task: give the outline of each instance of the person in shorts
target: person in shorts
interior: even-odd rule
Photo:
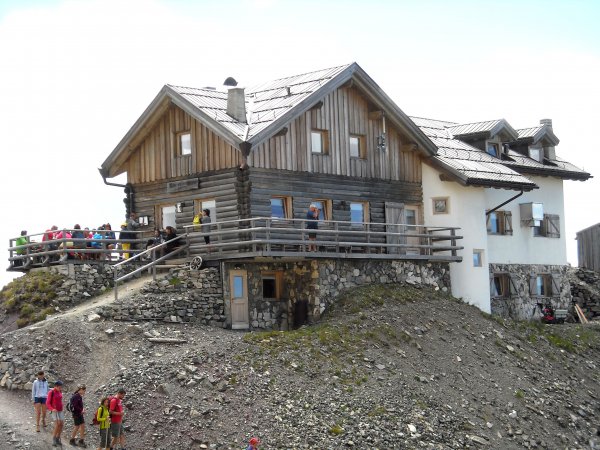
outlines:
[[[85,440],[85,425],[84,414],[83,395],[85,395],[86,389],[86,385],[79,385],[77,390],[73,395],[70,401],[71,403],[71,410],[73,418],[74,426],[71,437],[69,444],[75,446],[86,447]],[[78,433],[79,435],[79,441],[76,440]]]
[[[40,433],[40,418],[42,418],[42,423],[43,427],[46,427],[46,401],[48,393],[48,383],[44,375],[44,371],[38,371],[37,377],[32,386],[32,400],[34,407],[36,418],[36,431]]]
[[[47,409],[50,411],[55,424],[53,434],[53,447],[62,447],[61,435],[64,425],[64,415],[62,398],[63,396],[62,391],[63,381],[57,380],[54,384],[53,389],[49,390],[46,402]]]
[[[111,422],[110,430],[111,430],[112,439],[110,447],[113,448],[119,443],[121,450],[125,450],[125,438],[122,421],[123,419],[124,413],[122,401],[126,394],[125,389],[121,388],[115,396],[111,400],[109,406],[109,411]]]

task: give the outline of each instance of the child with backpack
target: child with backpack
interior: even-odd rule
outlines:
[[[100,442],[99,446],[97,450],[110,450],[110,435],[109,431],[110,427],[109,413],[110,397],[104,397],[100,402],[99,407],[96,412],[93,423],[99,425]]]

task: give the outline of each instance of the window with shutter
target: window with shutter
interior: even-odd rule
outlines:
[[[498,211],[491,212],[486,215],[486,226],[488,234],[503,235],[512,235],[513,231],[512,226],[512,215],[511,211],[496,210]]]
[[[544,216],[545,222],[546,236],[554,238],[560,238],[560,219],[559,215],[552,214],[548,214]]]
[[[561,282],[561,278],[562,278],[560,274],[551,274],[551,296],[554,297],[560,297],[561,290],[560,288]]]
[[[512,221],[512,212],[510,211],[504,211],[504,234],[507,235],[511,235],[513,234]]]
[[[517,275],[515,274],[510,274],[509,277],[509,288],[510,294],[511,296],[515,296],[519,294],[518,285],[519,279]]]

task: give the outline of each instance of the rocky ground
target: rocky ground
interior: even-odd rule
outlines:
[[[501,321],[482,314],[475,308],[431,290],[383,286],[360,288],[342,299],[320,324],[290,332],[246,333],[195,325],[88,321],[90,311],[72,314],[0,336],[0,361],[15,360],[33,372],[42,367],[67,382],[66,392],[82,382],[89,385],[85,400],[88,411],[92,411],[101,396],[126,387],[128,449],[242,449],[252,435],[262,439],[261,449],[334,449],[351,448],[388,449],[529,448],[566,449],[599,448],[600,410],[600,330],[596,326],[527,324]],[[31,406],[25,393],[0,391],[0,448],[49,449],[50,434],[33,432]],[[95,444],[97,432],[90,424],[88,442]],[[149,338],[173,339],[171,343],[152,343]]]

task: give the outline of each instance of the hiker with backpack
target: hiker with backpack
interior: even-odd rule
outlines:
[[[125,450],[125,437],[122,423],[124,412],[122,401],[125,395],[125,389],[121,388],[115,396],[110,399],[109,407],[109,411],[111,422],[111,431],[112,439],[110,447],[113,448],[119,443],[121,450]]]
[[[109,417],[110,397],[105,397],[100,401],[100,405],[96,412],[93,423],[99,425],[100,442],[99,446],[97,450],[110,450],[109,441],[109,432],[110,424]]]
[[[62,443],[60,438],[64,425],[64,415],[62,397],[62,391],[63,381],[58,380],[54,383],[54,387],[48,392],[46,403],[47,409],[51,412],[51,416],[55,423],[53,434],[53,447],[62,447]]]
[[[44,375],[44,371],[42,370],[37,373],[37,377],[32,386],[32,399],[36,416],[36,431],[40,433],[40,418],[42,418],[42,422],[44,429],[46,426],[46,403],[48,392],[48,383]]]
[[[70,441],[69,440],[70,445],[82,447],[86,447],[85,440],[85,425],[84,414],[83,395],[85,395],[86,389],[86,385],[80,385],[72,395],[66,408],[72,413],[74,425]],[[77,434],[79,434],[79,441],[76,440]]]

